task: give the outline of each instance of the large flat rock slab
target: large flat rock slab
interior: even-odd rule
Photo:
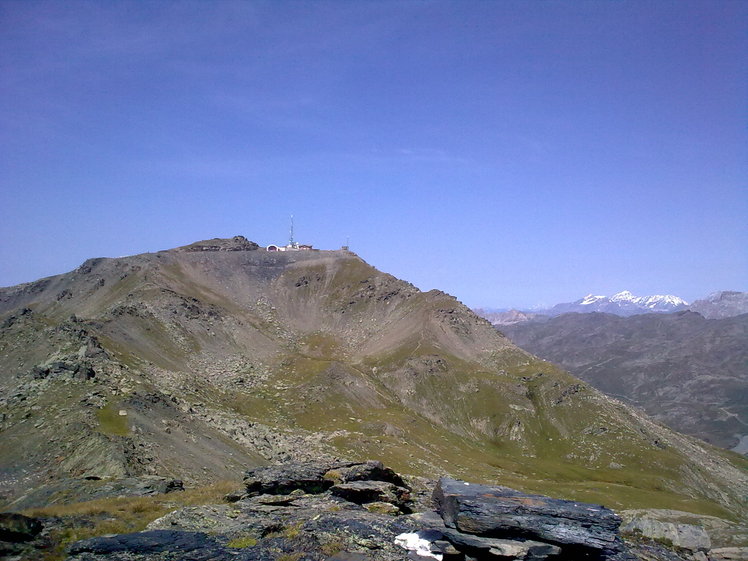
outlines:
[[[102,555],[125,552],[142,555],[164,553],[164,552],[186,554],[196,551],[207,551],[220,548],[214,539],[203,533],[166,530],[153,530],[134,533],[92,538],[77,542],[70,547],[71,556],[86,553],[98,554]]]
[[[436,486],[433,497],[438,511],[447,527],[454,528],[463,533],[500,538],[505,537],[522,538],[560,545],[565,552],[570,549],[591,550],[615,554],[623,551],[624,547],[619,535],[620,518],[612,511],[603,506],[527,494],[505,487],[474,484],[449,478],[442,478]]]
[[[298,489],[310,493],[320,493],[328,489],[335,483],[340,484],[377,481],[385,482],[408,490],[406,485],[398,474],[378,461],[370,460],[365,462],[313,462],[266,466],[256,468],[246,471],[244,478],[246,492],[251,495],[267,493],[274,494],[287,494]]]
[[[487,555],[497,559],[520,559],[526,561],[541,561],[561,553],[561,548],[557,546],[532,540],[521,540],[481,536],[473,534],[463,533],[456,529],[447,527],[442,519],[438,514],[431,512],[419,513],[413,516],[425,530],[438,535],[431,540],[436,544],[443,540],[455,547],[457,551],[477,559],[483,558]]]
[[[324,475],[330,470],[340,466],[332,462],[327,463],[321,462],[317,463],[312,462],[308,463],[277,465],[260,467],[249,470],[245,473],[244,482],[247,493],[255,495],[264,494],[287,494],[298,489],[308,493],[320,493],[332,486],[334,482],[330,479],[325,479]]]

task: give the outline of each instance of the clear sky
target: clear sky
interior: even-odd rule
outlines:
[[[719,289],[748,290],[748,1],[509,1],[148,1],[0,1],[0,287],[72,270],[88,257],[125,255],[169,248],[201,239],[241,234],[263,245],[287,242],[289,215],[294,214],[297,241],[330,250],[346,243],[369,263],[425,289],[440,288],[471,306],[521,307],[570,301],[589,293],[610,294],[627,288],[636,294],[672,293],[690,300]]]

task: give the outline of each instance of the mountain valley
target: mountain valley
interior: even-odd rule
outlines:
[[[558,364],[602,391],[641,407],[654,418],[682,432],[699,437],[715,445],[746,453],[745,439],[748,428],[748,314],[721,319],[707,319],[695,312],[688,311],[672,314],[643,314],[627,317],[598,313],[582,314],[574,313],[561,315],[541,322],[527,322],[499,327],[516,344],[537,355]]]

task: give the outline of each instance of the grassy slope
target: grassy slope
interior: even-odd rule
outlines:
[[[74,312],[84,317],[115,361],[129,368],[127,381],[113,376],[106,384],[119,395],[109,406],[112,410],[131,395],[158,392],[176,393],[185,406],[199,402],[242,419],[266,424],[279,430],[304,429],[321,433],[321,439],[347,457],[378,457],[401,472],[433,476],[450,473],[459,477],[621,507],[658,507],[734,517],[746,509],[734,486],[745,485],[745,462],[665,430],[588,387],[552,365],[520,351],[454,299],[436,291],[423,294],[410,285],[379,272],[356,257],[340,252],[290,256],[269,256],[263,252],[195,254],[157,254],[95,263],[91,271],[54,279],[42,291],[4,296],[6,310],[29,304],[38,316],[53,322]],[[144,427],[178,418],[172,410],[144,409]],[[126,434],[121,421],[102,411],[98,418],[102,432]],[[192,417],[193,427],[185,440],[206,434],[208,427]],[[56,295],[67,286],[73,297],[59,300]],[[220,459],[230,448],[212,448]],[[173,464],[172,469],[190,470],[190,465]],[[231,436],[212,432],[213,441]]]

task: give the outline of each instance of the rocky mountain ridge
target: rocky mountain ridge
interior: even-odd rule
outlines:
[[[497,482],[529,492],[603,503],[616,508],[659,507],[731,517],[748,512],[745,497],[748,481],[739,458],[667,429],[555,367],[522,350],[456,300],[441,291],[421,292],[410,284],[380,272],[349,251],[266,252],[244,238],[201,242],[179,249],[114,259],[91,259],[72,272],[0,290],[0,487],[6,507],[21,504],[38,489],[61,479],[118,480],[149,475],[181,479],[187,487],[233,478],[243,468],[280,463],[377,457],[401,472],[430,478],[445,475],[487,483]],[[72,487],[45,495],[50,502],[75,500]]]

